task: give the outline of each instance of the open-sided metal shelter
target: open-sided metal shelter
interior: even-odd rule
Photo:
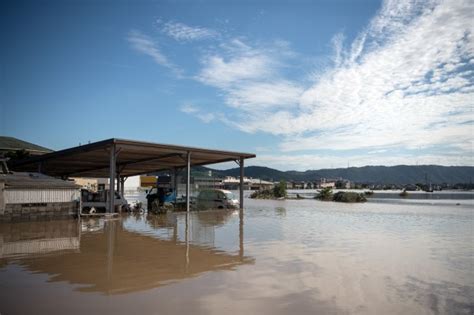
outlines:
[[[126,177],[165,170],[177,170],[185,168],[187,172],[186,196],[187,210],[189,212],[190,184],[190,167],[232,161],[238,162],[240,169],[240,206],[243,207],[243,193],[244,159],[255,158],[255,154],[171,145],[119,139],[110,139],[49,153],[19,161],[12,165],[12,170],[19,171],[40,172],[51,176],[62,177],[91,177],[104,178],[109,177],[110,182],[109,211],[114,211],[115,180],[118,180],[117,189],[122,188]]]

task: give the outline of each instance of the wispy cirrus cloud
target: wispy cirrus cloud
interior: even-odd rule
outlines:
[[[145,34],[137,30],[133,30],[128,33],[127,40],[131,45],[132,48],[137,51],[152,58],[155,63],[162,66],[166,67],[170,69],[179,76],[181,74],[181,70],[166,57],[161,51],[156,40]]]
[[[187,114],[193,114],[199,112],[199,108],[192,104],[186,103],[180,107],[180,111]]]
[[[157,22],[158,26],[163,33],[172,38],[178,41],[183,42],[188,42],[192,41],[208,39],[216,38],[220,35],[218,32],[209,28],[202,27],[196,26],[190,26],[180,22],[168,21],[166,22],[159,19]]]
[[[205,123],[209,123],[216,119],[217,114],[213,113],[205,112],[200,108],[190,103],[186,103],[179,108],[181,112],[192,115],[196,117],[200,120]]]
[[[163,66],[170,67],[171,65],[167,58],[163,55],[155,41],[151,40],[153,39],[137,30],[133,30],[128,33],[127,39],[134,49],[139,52],[152,57],[154,61],[158,64]]]

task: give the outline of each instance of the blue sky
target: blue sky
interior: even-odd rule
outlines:
[[[366,1],[63,1],[1,2],[1,21],[0,134],[13,136],[58,150],[82,143],[113,137],[252,152],[259,156],[249,164],[268,166],[284,170],[373,165],[420,164],[473,165],[474,42],[474,3],[470,1]]]

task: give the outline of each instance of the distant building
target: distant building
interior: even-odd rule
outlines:
[[[97,191],[98,189],[98,179],[94,178],[71,178],[75,183],[76,185],[81,186],[82,189],[86,189],[92,191]]]
[[[416,185],[412,184],[408,184],[404,186],[404,189],[407,191],[416,191],[421,189]]]
[[[210,176],[193,176],[191,179],[191,183],[194,184],[194,185],[196,189],[215,188],[222,188],[224,185],[222,179],[217,178]],[[185,179],[183,176],[183,184],[185,183],[184,180]]]
[[[109,179],[107,178],[88,178],[72,177],[74,178],[69,178],[74,181],[76,185],[80,186],[82,189],[86,189],[90,191],[94,191],[95,192],[109,189]]]
[[[266,181],[259,179],[244,177],[243,179],[244,185],[244,189],[251,190],[256,190],[269,189],[273,187],[274,183],[267,181]],[[234,190],[238,189],[240,182],[240,176],[239,178],[230,176],[226,176],[222,181],[222,184],[224,189]]]
[[[327,188],[327,187],[331,188],[335,188],[337,180],[332,179],[320,178],[315,184],[316,187],[314,188]]]
[[[306,183],[301,181],[295,181],[297,182],[293,182],[293,189],[305,189],[306,187]]]
[[[259,179],[252,178],[248,178],[247,180],[251,190],[259,190],[270,189],[274,187],[274,184],[271,182]],[[246,179],[244,176],[244,183]]]
[[[344,179],[340,179],[336,181],[336,188],[339,189],[348,189],[352,188],[352,183],[348,180]]]
[[[97,178],[97,189],[98,191],[107,190],[110,188],[109,181],[109,179],[105,178]]]

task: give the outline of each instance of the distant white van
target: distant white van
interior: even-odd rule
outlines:
[[[196,199],[196,204],[197,208],[201,210],[206,209],[233,209],[239,207],[239,202],[231,191],[219,189],[207,189],[201,191],[198,195]]]

